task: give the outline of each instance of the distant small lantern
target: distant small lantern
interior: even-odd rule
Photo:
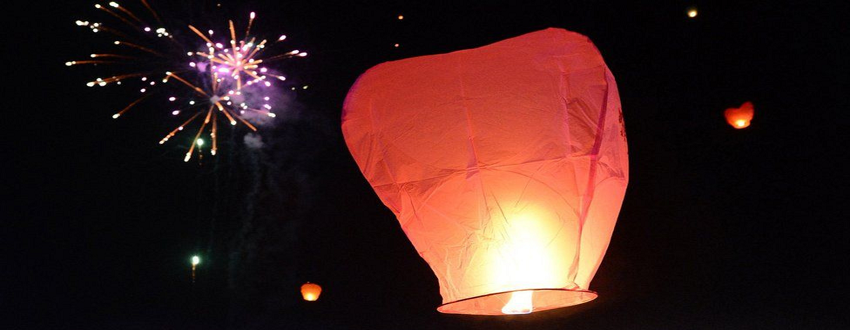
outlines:
[[[687,11],[687,16],[690,18],[696,18],[698,15],[698,11],[696,7],[689,7]]]
[[[316,301],[319,297],[321,293],[322,289],[319,285],[313,283],[307,282],[301,286],[301,292],[302,296],[305,301]]]
[[[752,103],[748,101],[744,103],[738,108],[730,108],[726,109],[724,114],[728,124],[737,129],[742,129],[750,126],[751,121],[754,116],[754,108]]]
[[[403,231],[437,277],[444,303],[436,309],[442,313],[492,315],[523,314],[586,303],[598,295],[588,289],[607,249],[628,183],[628,152],[617,84],[598,50],[587,37],[561,29],[546,29],[478,48],[382,63],[361,75],[346,97],[341,127],[350,152],[378,196],[396,216]]]
[[[196,255],[195,255],[191,257],[192,275],[192,282],[194,283],[196,279],[196,268],[200,263],[200,257]]]

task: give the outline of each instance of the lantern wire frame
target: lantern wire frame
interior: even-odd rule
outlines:
[[[450,314],[467,314],[490,315],[523,314],[579,305],[596,299],[599,295],[594,291],[590,290],[559,288],[537,288],[533,289],[526,289],[506,291],[489,294],[467,298],[446,303],[437,307],[438,312]],[[511,299],[513,294],[519,292],[531,292],[533,297],[534,306],[528,312],[512,313],[501,312],[501,307],[506,306]],[[474,313],[470,313],[471,308],[477,311]],[[494,306],[489,308],[481,308],[484,306]],[[482,312],[482,310],[491,312]]]

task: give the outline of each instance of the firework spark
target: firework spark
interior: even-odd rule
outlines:
[[[181,124],[167,134],[159,143],[163,144],[189,126],[200,123],[183,160],[189,162],[196,150],[206,147],[204,137],[206,133],[209,137],[209,153],[216,156],[218,145],[218,120],[223,120],[233,126],[241,123],[250,129],[256,131],[256,125],[276,116],[271,100],[278,90],[274,88],[274,82],[287,80],[284,76],[273,72],[267,65],[272,62],[283,59],[308,56],[306,52],[292,50],[285,53],[272,53],[267,50],[284,41],[287,36],[282,35],[272,42],[251,35],[251,28],[256,17],[255,13],[251,13],[243,34],[239,34],[233,21],[228,21],[228,40],[216,43],[213,30],[204,33],[194,26],[188,25],[188,29],[201,39],[203,46],[197,48],[189,46],[198,43],[178,41],[164,25],[161,16],[144,0],[140,0],[151,19],[144,17],[115,2],[111,2],[106,6],[98,4],[94,7],[123,23],[115,28],[100,22],[76,21],[77,26],[89,28],[93,33],[105,33],[117,38],[113,43],[119,49],[114,52],[92,53],[89,59],[65,62],[67,66],[84,65],[113,65],[137,68],[148,67],[144,71],[121,73],[87,82],[88,87],[114,85],[121,85],[124,80],[139,83],[140,96],[112,116],[117,119],[155,93],[162,91],[172,92],[166,97],[170,105],[178,105],[169,112],[175,117],[185,118]],[[187,88],[191,91],[188,97],[174,97],[175,91]],[[154,28],[148,21],[156,22]]]

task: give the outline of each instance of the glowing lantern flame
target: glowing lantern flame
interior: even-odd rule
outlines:
[[[322,290],[319,285],[313,283],[307,282],[301,286],[301,290],[302,296],[305,301],[314,301],[318,300]]]
[[[725,110],[724,114],[728,124],[737,129],[742,129],[750,126],[750,123],[753,118],[754,114],[754,105],[750,102],[745,102],[738,108],[729,108]]]
[[[532,312],[533,308],[532,299],[533,291],[517,291],[511,293],[511,297],[508,303],[507,302],[501,310],[505,314],[528,314]]]
[[[342,129],[348,147],[362,172],[384,204],[394,213],[407,237],[438,278],[443,304],[436,309],[444,313],[495,315],[529,313],[592,301],[597,295],[588,288],[607,248],[628,183],[628,156],[617,85],[595,46],[585,36],[559,29],[546,29],[478,48],[437,55],[424,56],[379,64],[362,75],[350,90],[343,106]]]

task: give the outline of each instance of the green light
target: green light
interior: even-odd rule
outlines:
[[[195,266],[199,264],[200,262],[200,257],[198,256],[193,256],[191,260],[192,266]]]
[[[196,144],[200,147],[203,146],[204,142],[204,140],[199,138],[196,143],[198,143]]]

